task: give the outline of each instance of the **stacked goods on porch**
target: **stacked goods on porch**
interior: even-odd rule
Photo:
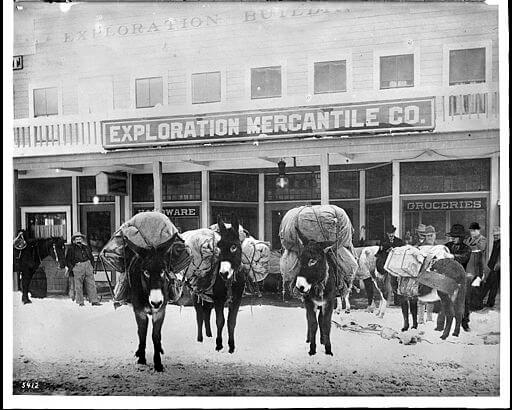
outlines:
[[[129,295],[129,283],[128,270],[136,252],[145,249],[155,248],[169,241],[178,234],[178,230],[167,216],[159,212],[143,212],[137,214],[129,220],[124,223],[113,235],[109,242],[103,248],[99,256],[108,267],[121,273],[114,292],[114,301],[126,301]],[[178,273],[187,268],[190,261],[189,250],[184,250],[177,258],[168,261],[170,268],[174,274]],[[171,252],[168,257],[171,258]]]
[[[307,239],[319,242],[332,241],[333,245],[328,248],[331,253],[338,268],[337,272],[338,276],[337,281],[340,293],[344,295],[350,286],[358,267],[352,242],[353,227],[349,218],[344,210],[334,205],[315,205],[313,206],[302,206],[289,210],[282,219],[279,234],[284,251],[280,261],[280,268],[284,283],[293,284],[301,268],[299,257],[303,249],[303,245],[299,238],[297,228]]]

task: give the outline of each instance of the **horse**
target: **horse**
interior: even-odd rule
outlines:
[[[169,300],[169,289],[173,279],[173,261],[177,260],[185,248],[184,242],[176,232],[168,241],[156,247],[148,249],[140,249],[126,240],[127,247],[135,254],[128,268],[130,283],[132,305],[137,325],[139,342],[138,348],[135,353],[139,364],[146,364],[145,352],[148,323],[148,315],[152,317],[152,337],[154,348],[154,367],[157,372],[163,371],[161,356],[163,352],[161,341],[161,330],[165,318],[166,306]]]
[[[212,267],[214,278],[212,302],[202,300],[194,296],[194,305],[198,329],[197,341],[203,342],[202,327],[204,322],[207,337],[212,337],[210,322],[211,310],[215,308],[217,330],[216,345],[216,352],[223,349],[222,331],[225,324],[224,308],[227,301],[229,302],[227,323],[228,331],[228,341],[229,353],[235,353],[235,343],[234,334],[237,316],[240,306],[246,282],[246,274],[241,268],[242,250],[239,232],[239,223],[237,217],[233,214],[231,222],[231,227],[227,228],[219,215],[217,219],[217,224],[219,229],[220,239],[217,243],[218,251],[218,262]]]
[[[304,248],[300,256],[300,270],[295,280],[295,288],[303,298],[308,326],[306,343],[310,344],[309,356],[316,354],[316,333],[319,326],[320,328],[320,343],[324,345],[326,355],[333,356],[330,338],[331,323],[333,311],[336,307],[336,268],[335,263],[330,255],[324,251],[335,243],[331,241],[319,242],[307,239],[297,228],[298,235],[304,246]],[[317,319],[315,311],[317,308],[319,312]]]
[[[13,244],[15,253],[15,266],[18,272],[21,272],[22,294],[22,300],[23,304],[27,304],[32,303],[29,297],[29,288],[34,274],[40,265],[43,259],[50,255],[54,259],[61,269],[65,269],[65,242],[62,237],[58,237],[31,239],[26,238],[27,234],[25,230],[19,230]]]

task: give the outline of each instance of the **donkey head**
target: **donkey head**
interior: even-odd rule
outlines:
[[[15,249],[20,250],[22,250],[27,247],[27,243],[25,239],[25,230],[19,230],[13,242],[13,245]]]
[[[325,251],[325,249],[333,245],[335,243],[331,241],[318,242],[314,240],[310,240],[303,235],[301,231],[297,229],[298,235],[303,245],[303,250],[299,259],[301,267],[296,279],[296,289],[303,295],[308,294],[312,287],[320,283],[326,279],[328,271],[327,257]]]
[[[221,238],[217,245],[220,251],[219,257],[220,263],[220,267],[219,271],[221,275],[226,275],[227,279],[229,279],[239,270],[241,263],[242,250],[241,245],[239,231],[239,223],[236,216],[232,215],[230,228],[226,227],[221,217],[219,215],[217,221]]]

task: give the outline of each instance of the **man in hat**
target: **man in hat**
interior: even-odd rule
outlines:
[[[72,244],[68,249],[66,253],[66,267],[73,272],[75,287],[75,299],[79,306],[84,306],[83,286],[85,286],[89,300],[93,306],[100,306],[98,299],[93,270],[94,258],[90,249],[84,241],[85,237],[82,233],[78,232],[72,236],[71,240]]]
[[[497,293],[500,281],[500,227],[495,227],[493,231],[493,240],[494,238],[491,254],[487,266],[489,271],[485,273],[482,282],[482,304],[486,295],[488,295],[486,306],[492,309],[494,306]]]
[[[483,308],[481,293],[481,280],[483,276],[485,253],[487,246],[487,239],[480,233],[481,228],[478,222],[472,222],[469,227],[470,236],[463,242],[471,248],[471,256],[467,266],[466,271],[472,280],[472,285],[469,293],[470,307],[474,310],[479,310]]]
[[[394,225],[388,225],[385,229],[385,237],[381,245],[383,250],[387,252],[391,249],[395,247],[400,247],[406,245],[399,237],[395,236],[396,228]],[[396,277],[392,276],[391,279],[392,283],[392,287],[396,288],[398,286]],[[400,301],[398,295],[394,293],[394,305],[399,305]],[[373,301],[372,304],[373,307]]]

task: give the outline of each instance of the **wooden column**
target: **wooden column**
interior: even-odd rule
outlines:
[[[154,209],[158,211],[162,211],[163,206],[162,205],[162,163],[159,161],[153,161],[153,173],[154,195]]]
[[[79,208],[78,201],[79,203],[78,192],[78,178],[75,174],[71,176],[72,194],[72,200],[71,209],[72,213],[71,230],[72,233],[78,231],[79,231]],[[67,241],[71,242],[71,238],[67,238]]]
[[[117,195],[115,197],[114,211],[115,215],[115,220],[114,218],[115,223],[114,225],[116,230],[120,227],[121,223],[121,196]]]
[[[329,153],[322,153],[320,156],[320,182],[321,188],[320,186],[321,204],[324,205],[329,205]]]
[[[124,219],[125,220],[121,222],[124,222],[128,220],[132,217],[132,201],[133,197],[132,188],[132,174],[128,173],[127,176],[127,193],[128,195],[124,197]]]
[[[259,173],[258,176],[258,239],[264,240],[265,230],[265,187],[264,183],[265,179],[265,175],[263,173]]]
[[[209,183],[209,172],[206,170],[201,170],[201,197],[202,201],[201,206],[201,228],[208,228],[210,225],[210,216],[209,218],[210,210],[210,206]]]
[[[494,153],[491,158],[490,169],[490,189],[488,209],[489,217],[488,221],[487,232],[484,233],[488,239],[488,244],[487,259],[490,255],[493,242],[493,236],[492,234],[494,227],[500,226],[500,219],[498,201],[500,198],[499,170],[499,153]]]
[[[401,231],[400,220],[401,222],[400,213],[400,165],[399,161],[393,161],[392,164],[392,223],[396,228],[397,236],[403,237],[403,233]]]
[[[360,236],[362,226],[366,226],[366,202],[365,197],[366,199],[365,192],[365,179],[366,171],[362,169],[359,173],[359,227],[355,227],[359,229],[359,235]],[[366,234],[367,230],[365,228],[365,240],[367,239]],[[361,238],[359,237],[360,241]]]

